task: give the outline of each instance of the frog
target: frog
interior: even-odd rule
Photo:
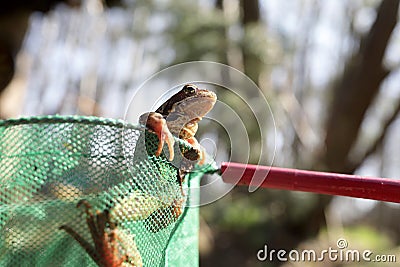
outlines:
[[[75,240],[76,240],[79,244],[98,266],[111,267],[120,267],[124,266],[137,267],[143,267],[143,261],[133,236],[119,228],[117,223],[113,219],[109,210],[100,211],[98,210],[94,210],[89,202],[85,199],[81,199],[76,206],[78,208],[84,207],[85,219],[90,235],[92,239],[92,243],[85,239],[84,235],[80,234],[70,226],[66,224],[60,226],[58,230],[63,230]]]
[[[147,229],[153,232],[159,231],[178,219],[183,212],[183,206],[185,201],[183,187],[182,185],[186,174],[189,172],[195,163],[202,165],[205,160],[205,151],[200,145],[195,136],[198,129],[198,123],[215,105],[217,98],[215,93],[205,89],[201,89],[193,84],[185,84],[183,88],[172,96],[154,111],[142,114],[139,119],[139,123],[146,126],[147,129],[157,135],[159,140],[157,149],[155,153],[157,157],[161,155],[164,144],[168,145],[169,157],[169,161],[174,161],[174,136],[186,141],[194,148],[190,150],[181,151],[185,159],[180,162],[177,172],[177,181],[179,185],[182,197],[174,200],[170,205],[159,209],[153,212],[145,221],[145,225]],[[164,214],[171,214],[171,217]]]
[[[165,143],[167,144],[169,153],[169,160],[173,162],[174,156],[174,136],[186,141],[193,146],[195,153],[187,158],[191,160],[199,160],[200,164],[204,163],[204,159],[205,153],[195,137],[198,127],[198,122],[212,109],[216,102],[217,98],[215,93],[206,89],[201,89],[193,84],[185,84],[181,90],[172,96],[153,112],[146,112],[139,117],[139,123],[146,126],[146,128],[155,133],[158,137],[159,141],[155,156],[160,156]]]

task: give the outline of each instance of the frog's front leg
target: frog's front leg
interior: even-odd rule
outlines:
[[[140,116],[139,122],[144,125],[158,136],[159,141],[157,150],[155,154],[158,157],[161,153],[165,142],[167,144],[169,152],[169,159],[171,162],[174,158],[174,138],[168,128],[166,121],[162,115],[156,112],[149,112]]]
[[[195,150],[198,151],[198,160],[199,158],[198,164],[200,165],[204,164],[205,160],[205,151],[204,149],[199,143],[195,137],[191,137],[191,138],[186,139],[187,142],[192,145]]]

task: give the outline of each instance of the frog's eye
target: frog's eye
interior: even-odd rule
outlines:
[[[189,85],[185,85],[184,88],[185,92],[190,95],[195,94],[196,90],[196,86],[195,85],[187,84]]]

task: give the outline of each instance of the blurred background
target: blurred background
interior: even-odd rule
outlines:
[[[19,0],[2,2],[0,13],[0,118],[4,119],[28,115],[65,114],[93,115],[114,118],[123,118],[130,98],[137,87],[152,74],[174,64],[196,60],[207,60],[227,64],[245,73],[258,85],[267,99],[275,118],[277,152],[274,162],[276,166],[394,178],[398,178],[400,171],[400,51],[399,0],[340,0],[334,1],[312,0],[281,1],[241,0],[154,0],[150,1],[138,0],[57,0],[35,1]],[[201,266],[373,266],[369,263],[321,262],[259,262],[255,254],[266,245],[271,249],[313,249],[320,251],[329,247],[336,248],[336,240],[346,238],[350,249],[371,250],[376,254],[396,255],[400,262],[400,214],[398,205],[373,201],[296,192],[261,189],[251,194],[244,188],[236,188],[222,199],[201,208],[200,250]],[[260,131],[270,136],[274,131],[273,126],[260,129],[249,122],[247,126],[251,142],[250,147],[256,147],[263,142]],[[224,143],[224,133],[214,133],[216,144]],[[227,146],[220,145],[218,154],[229,155]],[[256,163],[258,158],[256,152],[251,154],[250,162]],[[395,263],[383,263],[378,266],[395,266]]]

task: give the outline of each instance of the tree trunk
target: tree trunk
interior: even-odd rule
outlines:
[[[352,165],[348,157],[350,151],[356,140],[366,112],[379,90],[382,82],[390,71],[384,67],[383,62],[384,55],[391,35],[397,21],[399,2],[398,0],[383,0],[379,6],[376,19],[368,35],[361,41],[359,50],[348,62],[345,68],[343,76],[339,83],[333,88],[333,98],[331,109],[326,128],[326,137],[325,142],[326,146],[325,161],[326,169],[330,171],[349,173],[354,171],[350,166]]]
[[[249,39],[249,31],[259,23],[260,23],[260,15],[259,4],[258,0],[240,0],[242,13],[241,20],[244,31],[244,41],[242,46],[243,66],[245,74],[249,76],[257,85],[262,68],[263,64],[260,58],[260,55],[255,54],[251,47],[250,43],[254,40]]]

